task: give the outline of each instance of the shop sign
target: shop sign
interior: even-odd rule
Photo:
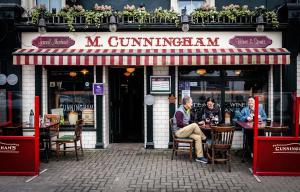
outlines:
[[[150,93],[153,94],[170,94],[171,92],[171,77],[169,76],[150,76]]]
[[[103,95],[104,93],[104,87],[103,83],[93,83],[93,94],[96,95]]]
[[[0,154],[3,153],[19,153],[19,149],[17,148],[19,148],[19,144],[15,144],[7,143],[0,142]]]
[[[287,144],[274,144],[273,147],[273,153],[281,153],[288,154],[286,153],[293,154],[300,154],[300,143],[291,143]]]
[[[230,39],[229,43],[232,45],[237,48],[265,48],[272,44],[272,40],[270,39],[266,36],[234,36],[234,38]]]
[[[67,36],[40,36],[32,40],[32,45],[33,45],[39,48],[68,48],[74,45],[75,43],[75,41],[69,37]]]

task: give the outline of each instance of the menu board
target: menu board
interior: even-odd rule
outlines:
[[[150,76],[150,93],[153,94],[170,94],[171,92],[171,77],[169,76]]]

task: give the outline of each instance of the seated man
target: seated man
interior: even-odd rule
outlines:
[[[175,136],[179,138],[184,138],[188,137],[194,139],[195,141],[195,145],[197,159],[196,157],[195,161],[203,163],[207,163],[207,159],[203,156],[202,141],[206,139],[206,137],[199,127],[198,124],[194,123],[190,124],[190,119],[191,121],[190,114],[190,110],[192,106],[192,101],[191,97],[187,96],[185,96],[182,101],[182,105],[177,109],[174,115],[173,122],[173,132],[175,132]]]
[[[250,96],[248,99],[248,106],[243,108],[241,112],[240,119],[240,121],[246,121],[250,122],[253,121],[254,113],[255,104],[255,100],[254,97]],[[259,106],[258,116],[259,120],[264,121],[266,121],[267,117],[265,112],[262,107],[263,106]]]

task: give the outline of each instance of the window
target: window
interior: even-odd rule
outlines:
[[[205,102],[208,97],[214,97],[217,106],[221,108],[223,120],[234,122],[237,118],[241,109],[246,106],[248,97],[252,95],[257,95],[263,98],[260,102],[265,110],[268,109],[267,103],[268,91],[268,72],[269,68],[264,66],[260,66],[259,69],[252,67],[245,66],[229,67],[225,66],[211,67],[179,67],[178,70],[179,77],[178,86],[178,103],[181,103],[181,100],[184,95],[190,95],[193,99],[193,110],[197,118],[197,116],[206,104]]]
[[[51,67],[48,71],[49,76],[48,83],[48,88],[49,92],[48,95],[49,113],[60,113],[63,117],[60,123],[67,126],[75,124],[77,119],[83,119],[86,125],[94,126],[94,97],[92,93],[93,75],[93,67],[77,67],[72,69],[63,67],[55,68]]]
[[[178,8],[179,10],[177,11],[181,12],[182,9],[186,8],[187,10],[187,14],[190,14],[194,9],[199,8],[203,5],[205,1],[203,0],[178,0]]]
[[[52,11],[53,9],[60,10],[62,7],[63,2],[62,1],[64,0],[36,0],[36,4],[37,6],[42,5],[42,4],[46,6],[47,10]]]

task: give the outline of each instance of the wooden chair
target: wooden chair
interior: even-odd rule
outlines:
[[[173,141],[172,156],[171,158],[173,161],[174,153],[177,157],[177,152],[180,151],[185,151],[189,152],[189,158],[191,162],[193,158],[193,152],[194,140],[191,138],[180,138],[176,137],[175,133],[172,130],[173,123],[173,119],[172,117],[169,121],[170,130],[172,134]],[[180,146],[180,144],[185,144],[185,146]]]
[[[58,123],[57,125],[53,126],[49,129],[49,135],[50,133],[49,140],[49,147],[50,151],[52,149],[52,145],[55,145],[55,141],[58,137],[59,138],[60,121],[60,115],[54,114],[45,114],[44,117],[44,123],[49,122],[53,122]]]
[[[212,139],[212,144],[208,147],[208,151],[207,154],[208,158],[212,163],[212,171],[214,171],[214,166],[215,162],[227,162],[228,166],[229,172],[231,172],[231,156],[230,151],[231,149],[234,132],[234,127],[228,126],[213,126],[211,127]]]
[[[271,126],[273,127],[269,126],[267,126],[264,128],[265,136],[272,136],[272,134],[274,135],[278,135],[283,136],[283,132],[284,133],[288,131],[288,126],[276,126],[278,127]]]
[[[60,152],[64,152],[64,156],[66,152],[72,152],[69,150],[66,149],[68,148],[74,148],[76,156],[76,160],[78,161],[79,160],[78,155],[78,149],[79,151],[80,149],[83,156],[82,138],[82,132],[83,120],[81,119],[76,122],[75,130],[74,135],[65,135],[61,137],[60,137],[55,141],[56,143],[56,149],[57,161],[59,160]],[[60,149],[60,146],[63,145],[63,150]],[[78,141],[80,142],[80,146],[79,147],[77,143]],[[71,146],[67,146],[67,144],[71,144]]]

